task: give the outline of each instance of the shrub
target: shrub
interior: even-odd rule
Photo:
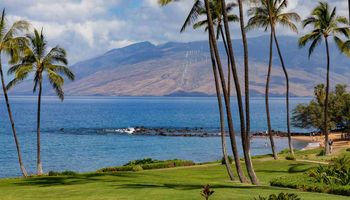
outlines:
[[[153,160],[147,164],[127,165],[123,166],[109,167],[98,170],[97,172],[109,172],[128,171],[133,171],[148,170],[153,169],[170,168],[184,166],[191,166],[196,164],[192,161],[184,160],[180,160],[174,159],[176,160],[157,161]],[[137,162],[132,162],[135,163]]]
[[[350,152],[350,148],[347,148],[346,151],[349,152]]]
[[[315,182],[313,178],[309,177],[304,174],[299,174],[297,175],[281,177],[273,179],[270,183],[271,186],[284,187],[301,190],[304,191],[313,192],[326,193],[335,194],[339,195],[350,196],[350,187],[349,185],[345,186],[333,184],[326,184],[318,182]]]
[[[287,148],[282,150],[278,153],[281,154],[286,154],[290,153],[290,150]]]
[[[272,194],[267,197],[263,197],[259,196],[258,198],[255,198],[255,200],[300,200],[302,199],[298,197],[298,195],[291,193],[283,193],[283,192],[276,195],[277,194]]]
[[[132,171],[141,171],[144,169],[139,165],[135,165],[134,167],[133,165]]]
[[[160,162],[161,161],[150,159],[152,158],[143,158],[145,159],[134,160],[129,162],[123,165],[126,166],[137,165],[148,164]]]
[[[48,176],[74,176],[78,174],[79,173],[77,173],[73,171],[65,171],[61,172],[49,171]]]
[[[228,156],[229,165],[230,164],[234,163],[233,162],[233,158],[230,156]],[[221,162],[222,165],[226,164],[225,161],[224,157],[222,157]]]
[[[290,154],[286,156],[285,159],[288,160],[296,160],[295,156],[294,156]]]
[[[214,192],[215,191],[210,188],[210,185],[206,185],[204,186],[203,187],[201,193],[201,194],[205,200],[209,200],[210,196],[213,195]]]
[[[313,170],[309,171],[309,176],[313,178],[316,181],[322,183],[328,184],[345,185],[350,185],[350,157],[346,156],[343,156],[332,160],[330,164],[326,166],[322,166],[322,165]]]
[[[325,150],[323,149],[316,155],[319,156],[325,156]]]

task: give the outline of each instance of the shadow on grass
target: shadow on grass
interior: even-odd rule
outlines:
[[[308,171],[311,169],[315,168],[316,167],[309,164],[297,163],[296,164],[292,164],[288,165],[290,166],[288,170],[288,173],[300,173]]]
[[[137,174],[125,173],[115,173],[111,174],[107,173],[106,174],[100,173],[93,173],[89,174],[81,174],[73,176],[51,176],[35,177],[24,179],[20,182],[13,183],[18,186],[33,186],[46,187],[62,185],[67,185],[65,186],[74,185],[85,184],[93,182],[113,182],[113,180],[104,177],[110,176],[114,176],[122,178],[137,178]],[[118,179],[119,183],[123,180]]]
[[[163,189],[187,190],[201,190],[204,184],[194,184],[179,183],[175,184],[124,184],[116,186],[119,187],[116,189],[152,189],[156,188]],[[271,189],[271,187],[267,186],[261,186],[241,185],[236,185],[212,184],[214,185],[210,185],[212,189],[245,189],[249,190],[254,189]]]

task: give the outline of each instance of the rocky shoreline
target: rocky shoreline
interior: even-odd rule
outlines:
[[[159,136],[182,137],[217,137],[221,136],[220,130],[212,128],[204,128],[200,127],[194,128],[182,128],[162,127],[152,128],[148,127],[144,127],[140,126],[140,127],[131,128],[111,129],[104,129],[104,132],[111,133],[124,134],[144,136]],[[265,132],[255,132],[250,133],[251,137],[266,137],[269,135]],[[280,131],[272,131],[273,135],[277,137],[287,137],[287,133]],[[311,133],[294,132],[290,134],[293,136],[310,136]],[[226,136],[228,136],[228,132],[226,130]]]

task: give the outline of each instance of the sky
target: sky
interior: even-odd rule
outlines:
[[[170,41],[175,42],[184,42],[204,40],[208,37],[200,30],[195,31],[191,30],[181,34],[178,32],[193,3],[193,0],[183,0],[165,7],[160,7],[157,2],[159,0],[62,0],[58,1],[48,0],[0,0],[2,7],[6,8],[7,16],[7,20],[11,23],[17,20],[26,20],[30,22],[34,28],[43,29],[48,41],[49,45],[54,46],[59,45],[63,47],[67,50],[70,64],[100,55],[111,49],[123,47],[138,42],[149,41],[155,44],[162,44]],[[303,18],[310,14],[311,9],[317,4],[318,0],[290,0],[288,10],[299,13]],[[333,6],[337,6],[338,14],[348,16],[347,11],[347,0],[327,0]],[[239,38],[238,24],[231,24],[232,38]],[[254,37],[259,35],[266,34],[261,30],[249,32],[248,37]],[[291,35],[292,33],[283,29],[279,29],[279,35]]]

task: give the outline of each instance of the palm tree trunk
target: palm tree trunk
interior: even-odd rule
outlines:
[[[227,91],[225,79],[221,62],[214,31],[209,2],[209,0],[204,0],[205,4],[208,22],[209,34],[211,40],[218,69],[222,88],[223,91],[228,124],[231,143],[233,153],[235,161],[235,164],[238,176],[241,182],[247,182],[247,180],[243,173],[237,148],[235,135],[233,125],[231,109],[230,102]]]
[[[39,77],[39,87],[38,102],[37,119],[37,175],[42,175],[43,173],[41,158],[41,154],[40,135],[40,120],[41,114],[40,116],[41,109],[41,105],[42,87],[42,79],[43,78]]]
[[[222,104],[222,100],[221,96],[219,83],[216,66],[215,59],[212,45],[211,40],[209,37],[210,52],[212,64],[214,78],[215,84],[216,92],[218,103],[220,118],[220,126],[221,136],[222,150],[226,169],[230,178],[230,180],[234,180],[234,175],[232,171],[228,157],[226,143],[226,137],[224,121],[225,120],[224,115],[223,107]]]
[[[348,13],[349,17],[348,19],[350,22],[350,0],[348,0]]]
[[[290,83],[288,73],[286,68],[284,62],[281,51],[279,45],[278,40],[276,36],[275,30],[274,29],[273,33],[276,46],[280,60],[285,77],[286,81],[286,109],[287,115],[286,113],[287,127],[288,141],[290,153],[294,158],[294,149],[292,144],[290,126],[290,114],[289,103],[289,99]]]
[[[274,138],[273,137],[272,132],[270,115],[269,102],[269,91],[271,74],[272,66],[272,61],[273,47],[272,49],[273,43],[273,34],[271,29],[270,39],[269,50],[269,63],[267,76],[265,92],[265,99],[266,113],[267,119],[268,133],[271,145],[271,147],[274,159],[277,160],[278,158],[275,148]]]
[[[230,62],[230,58],[227,45],[225,36],[223,32],[223,29],[221,24],[219,24],[219,25],[221,36],[223,40],[224,48],[225,46],[225,51],[227,56],[228,72],[228,93],[230,99],[231,97],[231,77]]]
[[[329,99],[330,81],[330,57],[329,48],[328,39],[329,38],[325,37],[326,48],[327,56],[327,68],[326,93],[324,109],[324,125],[325,143],[325,153],[326,155],[330,155],[330,150],[328,140],[329,140],[328,121],[328,103]]]
[[[243,151],[247,170],[250,179],[253,184],[258,185],[259,181],[255,173],[251,158],[250,151],[250,138],[246,128],[243,106],[241,90],[239,81],[232,47],[232,43],[230,33],[228,22],[228,18],[226,9],[222,9],[226,36],[230,58],[232,70],[235,86],[237,97],[239,112],[241,128],[241,134]],[[248,51],[247,40],[245,32],[244,21],[243,7],[242,2],[238,0],[240,15],[240,23],[244,47],[244,51],[245,75],[245,80],[248,81],[248,84],[246,82],[246,89],[248,85],[248,88],[246,91],[248,95],[246,98],[246,116],[248,120],[249,116],[249,84],[248,70],[249,72],[248,65]],[[224,8],[226,8],[226,4],[225,0],[221,0],[222,6]]]
[[[9,102],[6,86],[3,73],[1,59],[1,51],[0,53],[0,73],[2,85],[3,92],[5,99],[8,112],[9,118],[11,125],[14,138],[17,152],[18,156],[18,160],[22,174],[25,177],[27,177],[27,172],[23,164],[19,141],[18,140],[13,118],[11,108]]]

